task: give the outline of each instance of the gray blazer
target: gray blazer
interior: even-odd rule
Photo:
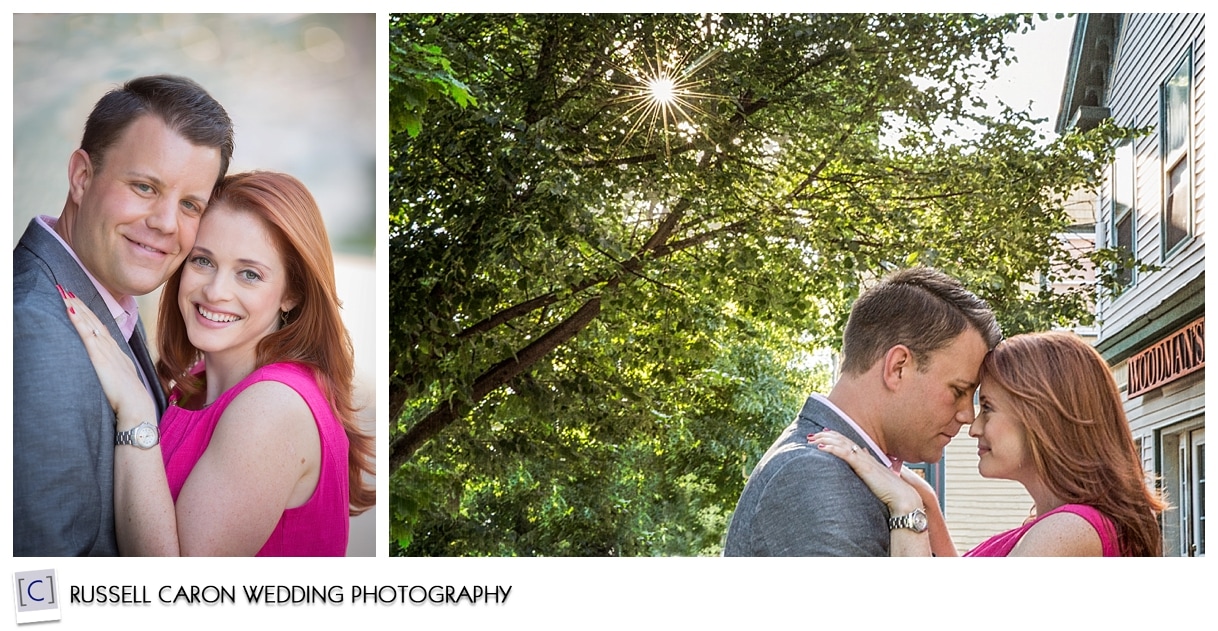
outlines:
[[[724,556],[889,556],[888,510],[844,461],[807,444],[807,435],[828,428],[843,434],[862,447],[866,442],[834,411],[810,397],[793,423],[787,427],[765,454],[750,476],[730,522],[723,552]]]
[[[154,375],[142,323],[138,323],[130,347],[111,317],[102,297],[71,254],[33,219],[14,250],[13,311],[13,552],[15,556],[117,556],[114,527],[113,482],[115,417],[81,341],[68,317],[56,283],[79,296],[106,325],[108,332],[146,375]],[[154,377],[151,381],[159,415],[165,410],[165,397]]]

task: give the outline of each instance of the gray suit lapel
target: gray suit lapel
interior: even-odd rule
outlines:
[[[166,399],[157,379],[146,345],[142,322],[138,322],[130,344],[124,337],[118,325],[110,315],[108,307],[88,276],[64,246],[33,219],[17,245],[29,251],[48,272],[55,282],[81,299],[105,325],[111,336],[127,355],[145,375],[153,393],[159,417],[166,408]]]
[[[154,396],[158,419],[162,416],[166,408],[166,396],[160,387],[155,368],[152,362],[146,346],[146,336],[141,318],[131,336],[130,348],[137,365],[143,374],[148,385]]]

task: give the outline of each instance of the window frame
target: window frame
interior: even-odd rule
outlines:
[[[1160,516],[1164,537],[1164,556],[1204,556],[1205,512],[1204,481],[1205,427],[1202,417],[1156,431],[1159,449],[1156,473],[1167,500],[1173,508]]]
[[[1160,123],[1161,203],[1159,223],[1160,261],[1165,261],[1187,246],[1195,236],[1195,209],[1194,199],[1192,129],[1193,125],[1193,55],[1190,47],[1159,86],[1159,105]],[[1169,132],[1176,127],[1168,125],[1174,121],[1169,97],[1172,93],[1171,82],[1180,76],[1187,81],[1181,111],[1183,118],[1181,123],[1184,137],[1179,147],[1169,147]],[[1179,194],[1186,196],[1182,206],[1185,228],[1184,233],[1173,243],[1168,242],[1170,225],[1169,214],[1176,196],[1171,184],[1172,177],[1183,168]]]
[[[1138,256],[1137,229],[1137,166],[1135,142],[1131,139],[1126,139],[1117,146],[1109,173],[1111,193],[1107,245],[1113,248],[1120,247],[1120,225],[1124,220],[1129,219],[1129,254],[1136,260]],[[1138,279],[1136,266],[1123,270],[1128,276],[1128,280],[1120,285],[1121,290],[1127,289],[1135,285]],[[1127,187],[1128,200],[1122,198],[1122,191]],[[1121,203],[1128,201],[1127,208],[1121,209]],[[1125,177],[1129,179],[1125,185]],[[1121,154],[1125,154],[1124,161]]]

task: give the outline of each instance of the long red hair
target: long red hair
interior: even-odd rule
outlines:
[[[990,378],[1011,396],[1013,412],[1025,427],[1029,453],[1040,479],[1065,503],[1091,505],[1114,521],[1123,556],[1158,556],[1162,554],[1162,534],[1157,518],[1166,506],[1158,494],[1149,488],[1132,436],[1116,383],[1104,358],[1093,348],[1073,333],[1047,332],[1017,335],[997,345],[982,363],[981,376]]]
[[[332,254],[325,226],[317,204],[304,185],[292,176],[280,173],[257,171],[226,176],[213,192],[210,205],[220,204],[259,217],[266,225],[287,268],[288,294],[299,302],[287,315],[283,326],[260,340],[257,346],[257,367],[288,360],[310,366],[335,414],[343,426],[350,445],[348,459],[351,515],[360,514],[375,504],[375,490],[363,476],[374,476],[375,447],[372,436],[358,429],[352,399],[354,360],[350,337],[340,317]],[[200,351],[191,345],[177,303],[182,267],[167,281],[161,297],[158,321],[160,357],[156,368],[164,388],[178,387],[184,400],[200,392],[202,383],[189,372],[201,357]]]

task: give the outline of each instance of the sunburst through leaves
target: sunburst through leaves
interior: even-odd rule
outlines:
[[[611,83],[618,95],[610,103],[628,103],[631,107],[620,116],[630,124],[622,144],[624,145],[638,133],[645,132],[648,145],[657,133],[663,136],[665,155],[671,154],[671,137],[679,131],[690,135],[702,133],[700,123],[694,119],[694,115],[706,118],[711,114],[698,104],[699,100],[708,99],[721,100],[727,97],[701,90],[710,80],[694,78],[696,74],[708,65],[720,52],[720,48],[712,48],[690,62],[691,54],[671,54],[665,59],[659,54],[649,60],[644,54],[641,66],[615,65],[616,70],[630,78],[632,83]]]

